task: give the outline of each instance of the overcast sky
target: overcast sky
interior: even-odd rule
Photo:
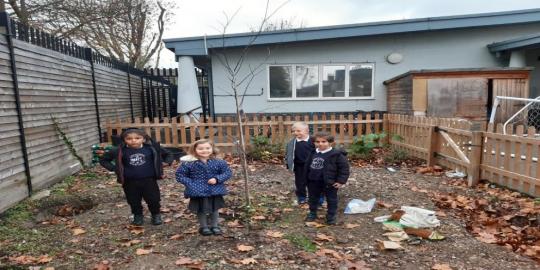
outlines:
[[[292,20],[295,25],[302,25],[309,27],[381,21],[469,14],[514,10],[540,8],[540,0],[400,0],[292,0],[288,1],[280,0],[270,0],[270,9],[273,10],[285,2],[288,2],[272,17],[271,21]],[[164,34],[164,38],[173,38],[221,34],[223,30],[221,24],[226,21],[225,13],[230,16],[238,10],[237,14],[228,28],[227,33],[247,32],[259,25],[264,14],[265,0],[177,0],[175,14]],[[173,54],[167,50],[163,55],[163,65],[167,67],[176,67]]]

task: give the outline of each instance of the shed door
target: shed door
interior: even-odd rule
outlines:
[[[493,79],[493,96],[502,96],[519,97],[528,98],[529,94],[528,79]],[[525,105],[525,102],[515,101],[506,101],[502,100],[496,114],[495,123],[503,123]]]
[[[442,79],[428,79],[428,116],[441,117],[456,117],[474,119],[487,119],[487,114],[488,80],[484,78],[446,78]]]

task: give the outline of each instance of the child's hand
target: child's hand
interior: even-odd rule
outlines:
[[[332,186],[337,189],[339,189],[343,184],[336,182],[335,182]]]
[[[212,178],[208,180],[208,184],[213,185],[215,185],[217,182],[218,181],[214,178]]]

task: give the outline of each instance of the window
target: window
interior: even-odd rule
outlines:
[[[323,66],[323,97],[345,97],[345,66]]]
[[[370,97],[372,92],[372,65],[351,65],[349,71],[349,97]]]
[[[373,97],[373,75],[374,65],[370,63],[353,64],[319,64],[297,65],[293,64],[289,65],[271,65],[268,70],[269,74],[269,99],[328,99],[339,98],[337,99],[349,98],[360,99]]]
[[[270,97],[275,98],[292,98],[292,85],[291,81],[292,75],[292,71],[290,66],[271,66],[269,70],[270,78]]]
[[[319,93],[319,75],[318,66],[296,66],[295,80],[296,82],[296,97],[318,97]]]

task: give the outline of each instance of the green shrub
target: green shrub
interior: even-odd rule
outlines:
[[[251,149],[249,153],[250,157],[256,160],[260,160],[265,161],[271,160],[274,156],[278,155],[282,155],[283,151],[283,144],[275,144],[266,136],[259,135],[251,138]]]
[[[394,148],[387,152],[384,157],[384,161],[387,163],[400,163],[404,161],[408,158],[408,155],[406,151],[401,149],[396,149]]]
[[[348,147],[348,152],[352,158],[369,159],[373,156],[372,150],[375,148],[382,147],[383,145],[383,139],[387,136],[385,132],[378,134],[369,134],[363,135],[354,138],[352,144]]]

